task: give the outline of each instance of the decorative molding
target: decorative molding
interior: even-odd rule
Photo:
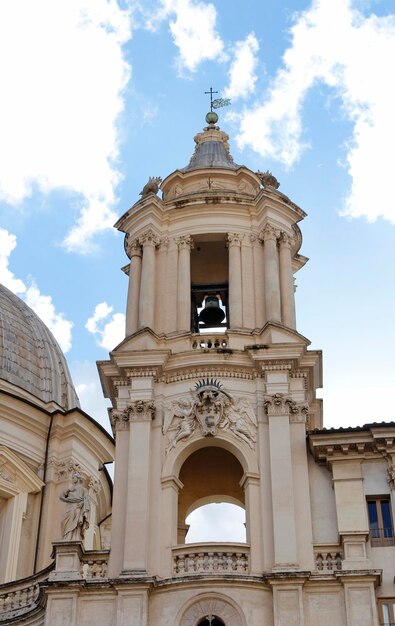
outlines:
[[[48,466],[52,468],[53,474],[56,482],[60,483],[70,479],[74,473],[80,474],[84,482],[87,486],[89,490],[95,494],[98,494],[102,488],[100,481],[84,470],[80,463],[71,458],[67,459],[59,460],[52,457],[48,461]]]
[[[260,238],[263,242],[270,241],[275,241],[276,243],[281,233],[270,224],[269,223],[265,225],[265,226],[260,233]]]
[[[175,240],[180,250],[183,249],[192,250],[194,246],[193,245],[193,240],[191,236],[189,235],[182,235],[184,236],[177,237]]]
[[[279,239],[279,242],[280,246],[285,247],[291,249],[295,242],[293,237],[284,231],[281,231]]]
[[[141,244],[139,240],[136,238],[132,239],[131,240],[129,235],[128,233],[125,237],[125,250],[128,257],[130,258],[134,256],[141,256],[142,252],[141,248]]]
[[[264,397],[264,404],[266,412],[269,416],[282,415],[289,415],[290,421],[292,423],[303,423],[308,422],[309,406],[305,403],[296,403],[295,401],[281,393],[276,393],[272,395]]]
[[[6,465],[6,461],[2,462],[0,460],[0,479],[1,479],[14,485],[17,483],[16,473],[15,472],[11,472],[7,469]]]
[[[158,381],[168,384],[205,377],[238,379],[247,380],[254,380],[260,375],[250,369],[216,369],[208,370],[206,367],[201,369],[196,369],[169,374],[163,374]]]
[[[143,247],[146,246],[153,246],[155,247],[159,245],[160,241],[160,239],[157,235],[152,229],[148,229],[147,231],[141,234],[139,238],[139,242]]]
[[[126,430],[129,428],[130,422],[137,421],[150,421],[154,419],[155,415],[155,407],[153,401],[137,400],[129,403],[127,407],[124,410],[110,409],[110,418],[111,424],[114,430]]]
[[[250,447],[253,448],[257,438],[251,428],[251,424],[257,429],[257,420],[254,412],[249,402],[245,397],[233,398],[223,389],[219,381],[207,378],[199,381],[196,385],[191,397],[172,401],[165,408],[162,432],[165,436],[169,432],[166,448],[166,454],[179,443],[192,437],[196,431],[205,437],[214,437],[222,430],[227,430]]]
[[[270,187],[275,189],[279,189],[280,184],[273,174],[268,170],[262,173],[259,169],[256,173],[257,176],[264,187]]]
[[[235,233],[228,233],[227,236],[227,247],[231,247],[235,246],[240,247],[241,245],[242,240],[245,236],[243,234]]]

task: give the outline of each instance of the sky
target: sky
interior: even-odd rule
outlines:
[[[94,361],[107,358],[108,352],[123,338],[127,280],[120,268],[127,263],[121,234],[113,228],[114,221],[136,202],[149,176],[165,176],[188,163],[194,148],[193,136],[203,128],[209,102],[205,93],[211,86],[232,104],[220,112],[220,127],[229,133],[233,158],[253,170],[271,170],[281,184],[280,189],[309,214],[300,225],[304,237],[301,252],[311,260],[296,276],[297,325],[299,332],[310,339],[312,348],[324,351],[324,426],[352,426],[374,421],[395,420],[395,408],[391,400],[395,376],[393,354],[395,343],[395,207],[392,187],[395,137],[395,88],[393,78],[395,51],[395,6],[392,0],[159,0],[1,0],[0,13],[0,281],[29,304],[54,333],[66,355],[83,409],[108,428],[107,403],[103,399]]]

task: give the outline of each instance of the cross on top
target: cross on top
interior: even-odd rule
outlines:
[[[213,89],[214,88],[210,87],[210,91],[206,91],[203,93],[208,94],[210,94],[210,107],[211,113],[213,110],[213,94],[218,94],[218,91],[213,91]]]

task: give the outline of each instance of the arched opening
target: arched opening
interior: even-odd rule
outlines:
[[[198,624],[198,626],[225,626],[225,623],[219,618],[215,616],[211,615],[209,615],[201,620]]]
[[[188,532],[185,540],[186,544],[200,542],[246,542],[245,509],[239,505],[228,502],[218,502],[201,505],[186,517],[186,526],[188,526]]]
[[[216,503],[227,503],[245,509],[245,498],[244,489],[239,485],[244,473],[243,469],[237,458],[226,449],[214,446],[201,448],[194,452],[186,459],[181,468],[179,477],[184,486],[179,493],[178,506],[178,544],[192,541],[188,536],[189,525],[186,520],[189,515],[205,505]],[[221,510],[217,507],[218,516],[212,506],[207,521],[212,524],[213,528],[219,524],[222,514]],[[217,537],[214,541],[228,541],[225,537]]]

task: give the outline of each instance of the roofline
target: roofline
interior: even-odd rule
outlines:
[[[75,411],[83,416],[102,432],[113,445],[115,445],[115,440],[113,436],[99,423],[92,417],[84,411],[79,407],[74,408],[65,410],[60,408],[53,411],[50,411],[28,399],[19,396],[11,392],[1,389],[0,390],[0,395],[2,394],[15,399],[30,406],[43,412],[49,417],[53,417],[58,414],[64,415],[68,415]]]
[[[395,421],[386,422],[382,422],[377,422],[367,423],[361,426],[349,427],[345,427],[316,429],[307,431],[307,437],[309,438],[316,435],[325,435],[353,433],[363,432],[367,432],[374,428],[382,428],[395,427]]]

